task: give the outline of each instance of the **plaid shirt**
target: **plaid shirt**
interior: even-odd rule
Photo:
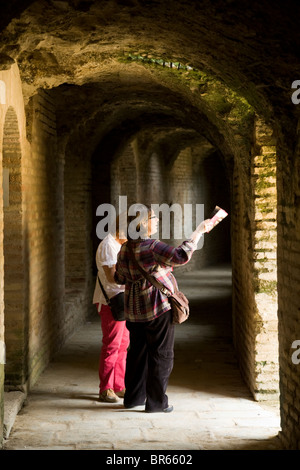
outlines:
[[[133,262],[126,242],[122,246],[118,256],[116,267],[115,279],[118,284],[125,284],[125,312],[126,320],[134,322],[143,322],[152,320],[170,309],[170,306],[167,295],[163,293],[152,285],[140,272]],[[174,276],[171,272],[173,267],[186,264],[190,260],[193,253],[196,248],[196,244],[190,240],[182,243],[179,247],[175,248],[160,241],[148,238],[141,240],[131,241],[131,245],[137,261],[142,267],[146,271],[157,279],[168,289],[174,292],[174,283],[177,289],[177,283]]]

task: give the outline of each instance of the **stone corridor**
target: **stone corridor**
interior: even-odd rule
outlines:
[[[220,266],[178,276],[181,287],[191,300],[192,311],[190,320],[176,328],[175,364],[168,389],[169,400],[174,406],[174,412],[168,415],[160,414],[151,415],[144,413],[142,407],[126,411],[121,404],[98,403],[97,398],[98,382],[97,371],[101,331],[98,319],[94,318],[79,329],[72,337],[41,376],[29,395],[26,405],[17,417],[4,449],[11,450],[135,450],[137,455],[139,450],[273,450],[280,449],[280,442],[277,436],[280,429],[279,407],[277,402],[267,404],[255,402],[241,378],[233,348],[230,316],[231,304],[231,269],[227,266]]]
[[[198,0],[16,0],[1,2],[0,14],[0,448],[92,447],[100,445],[93,433],[92,415],[102,433],[102,446],[126,447],[122,431],[115,430],[120,438],[115,445],[108,429],[114,429],[116,416],[124,418],[141,446],[160,446],[154,436],[157,425],[162,436],[174,428],[174,448],[182,445],[194,448],[265,448],[280,445],[286,450],[300,450],[300,287],[300,37],[299,30],[300,4],[298,0]],[[164,419],[102,406],[96,400],[99,323],[92,304],[96,272],[95,255],[100,239],[97,231],[104,222],[108,203],[118,214],[124,199],[128,208],[135,202],[169,208],[170,233],[158,238],[176,246],[191,235],[180,231],[187,226],[195,228],[195,208],[202,207],[206,219],[218,205],[229,214],[205,239],[205,245],[179,273],[197,287],[203,271],[227,264],[231,265],[231,304],[225,319],[219,300],[215,309],[210,302],[211,285],[203,286],[205,298],[192,300],[199,315],[178,329],[176,365],[169,385],[176,412],[170,416],[171,428]],[[183,419],[188,431],[179,443],[175,431]],[[15,423],[7,441],[8,419]],[[28,405],[14,418],[23,399]],[[82,426],[82,436],[76,436],[76,427]],[[183,212],[175,217],[174,206]]]

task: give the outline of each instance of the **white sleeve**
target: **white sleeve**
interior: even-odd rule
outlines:
[[[101,266],[105,266],[112,267],[116,264],[117,261],[115,251],[111,245],[107,240],[103,240],[100,244],[97,250],[96,257],[96,262],[98,270]]]

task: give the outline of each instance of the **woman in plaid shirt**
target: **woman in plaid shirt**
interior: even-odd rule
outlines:
[[[174,327],[168,297],[144,278],[132,260],[128,246],[130,242],[136,260],[142,267],[146,271],[163,283],[172,292],[177,284],[172,272],[173,267],[186,264],[191,258],[201,236],[208,228],[208,221],[203,221],[189,239],[176,248],[148,237],[157,232],[158,219],[151,209],[147,207],[147,214],[137,227],[141,237],[133,241],[128,233],[128,242],[123,244],[118,256],[115,277],[117,284],[125,284],[125,305],[126,325],[130,333],[130,345],[127,357],[125,379],[126,390],[124,400],[124,405],[127,409],[145,404],[145,412],[171,412],[173,407],[169,406],[166,391],[170,374],[173,368],[174,348]]]

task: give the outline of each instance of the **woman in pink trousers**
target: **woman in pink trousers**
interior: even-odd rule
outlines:
[[[99,364],[99,377],[100,381],[99,390],[99,400],[103,402],[115,403],[125,396],[125,386],[124,382],[127,352],[129,344],[129,332],[124,321],[115,321],[112,315],[110,307],[108,306],[97,278],[93,299],[93,303],[97,305],[97,310],[101,318],[102,338],[102,346]],[[117,257],[122,245],[127,240],[121,238],[118,229],[118,219],[116,235],[108,234],[99,245],[96,254],[96,262],[98,271],[98,275],[109,299],[124,290],[124,286],[117,285],[114,279],[115,267],[117,261]]]

